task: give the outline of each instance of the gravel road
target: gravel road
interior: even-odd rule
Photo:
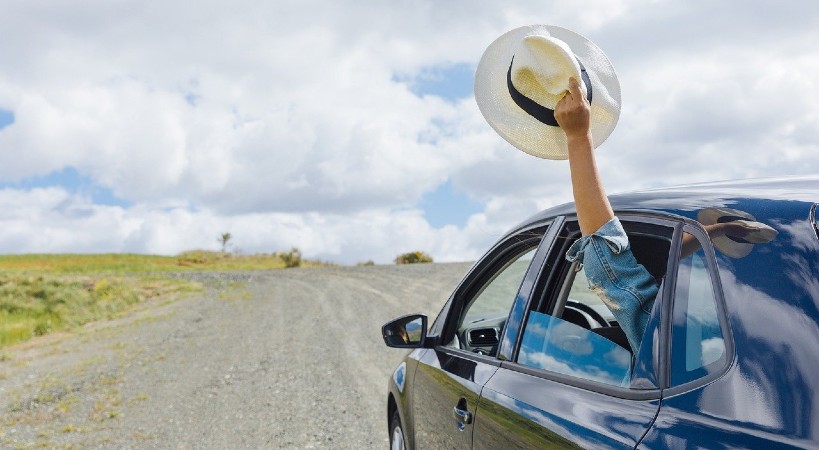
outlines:
[[[379,449],[388,448],[385,406],[387,380],[404,352],[384,347],[379,327],[392,317],[418,311],[434,317],[470,264],[422,264],[399,266],[339,267],[236,273],[186,274],[205,285],[204,291],[172,302],[156,301],[125,318],[88,326],[75,334],[50,336],[0,352],[0,448],[83,448],[240,449],[277,448]]]

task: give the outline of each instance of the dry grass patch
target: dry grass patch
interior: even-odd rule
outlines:
[[[294,248],[290,251],[265,254],[244,255],[200,250],[185,252],[177,256],[167,256],[128,254],[48,254],[0,255],[0,348],[12,344],[60,331],[71,331],[82,325],[103,319],[110,319],[132,310],[131,306],[152,298],[175,298],[176,294],[201,290],[201,286],[194,282],[162,275],[173,272],[267,270],[291,267],[309,267],[327,265],[323,263],[301,259],[300,251]]]
[[[200,288],[190,281],[167,278],[124,276],[34,274],[25,272],[17,273],[0,273],[0,347],[58,331],[70,330],[93,321],[112,318],[132,305],[156,297],[194,291]]]

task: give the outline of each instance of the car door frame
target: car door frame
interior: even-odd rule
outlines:
[[[419,434],[425,432],[419,422],[419,415],[424,414],[420,420],[430,420],[429,415],[434,415],[449,423],[443,426],[446,433],[458,428],[453,412],[456,405],[448,405],[451,409],[438,412],[422,410],[429,401],[420,399],[418,395],[424,395],[424,371],[429,369],[444,372],[454,381],[461,384],[461,393],[467,396],[466,410],[473,418],[477,416],[477,407],[483,386],[500,366],[501,360],[496,356],[488,356],[443,345],[443,338],[452,334],[462,313],[463,303],[471,298],[475,290],[483,286],[488,277],[494,274],[526,240],[514,241],[523,234],[539,230],[543,232],[533,247],[535,252],[520,284],[507,320],[498,337],[503,337],[507,328],[515,328],[509,322],[512,317],[518,317],[513,310],[520,305],[527,305],[538,275],[542,270],[545,258],[563,224],[563,218],[547,219],[519,227],[503,236],[470,270],[455,289],[430,328],[428,335],[432,348],[425,349],[417,353],[417,363],[414,370],[412,395],[409,402],[412,418],[409,448],[416,448]],[[473,380],[462,380],[457,371],[474,364],[471,369]],[[463,432],[468,432],[468,441],[471,448],[472,424],[464,424]]]

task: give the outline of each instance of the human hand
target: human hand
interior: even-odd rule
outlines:
[[[589,103],[581,89],[580,84],[576,78],[570,76],[569,83],[569,90],[557,104],[555,110],[555,118],[561,128],[569,139],[577,137],[589,137],[590,133],[590,107]]]

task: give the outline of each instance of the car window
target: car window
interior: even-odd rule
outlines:
[[[705,252],[701,247],[689,256],[684,257],[679,264],[674,300],[672,339],[671,383],[676,386],[705,376],[722,368],[726,357],[726,346],[719,318],[713,281],[709,272]],[[686,239],[695,239],[693,235],[686,233]]]
[[[514,259],[486,284],[466,310],[461,324],[471,323],[478,323],[488,315],[494,315],[498,313],[508,312],[515,297],[533,256],[535,248],[526,251]]]
[[[596,292],[591,289],[582,268],[577,262],[569,263],[564,258],[566,247],[558,248],[561,277],[554,277],[553,286],[543,286],[543,299],[534,305],[526,320],[516,362],[526,366],[611,385],[627,387],[631,385],[634,356],[625,334],[609,309]],[[660,284],[665,274],[673,228],[659,225],[639,224],[637,232],[626,227],[634,256],[639,261]],[[654,334],[646,330],[641,348],[646,350],[646,355],[641,351],[639,357],[649,357],[653,345],[646,345],[646,339],[653,339]],[[569,245],[579,236],[575,233],[573,238],[566,239]]]
[[[535,253],[538,241],[530,239],[528,243],[515,251],[507,261],[488,275],[484,281],[478,283],[479,288],[465,300],[463,310],[457,320],[457,331],[454,338],[446,345],[483,354],[496,355],[500,332],[504,325],[521,284]]]
[[[576,264],[571,264],[568,269],[558,304],[551,315],[535,311],[530,312],[524,331],[517,362],[527,366],[609,384],[624,386],[630,382],[631,353],[625,340],[618,344],[609,337],[603,337],[599,332],[616,328],[614,317],[597,294],[592,291],[582,269]]]
[[[588,311],[589,308],[601,315],[608,323],[608,325],[616,325],[617,323],[613,315],[603,302],[601,298],[590,288],[584,272],[577,267],[573,267],[574,279],[571,286],[567,303],[570,307],[578,308],[585,304],[588,308],[583,309]],[[586,315],[592,312],[587,312]],[[586,318],[587,320],[592,318]]]
[[[532,367],[590,380],[616,385],[627,386],[630,380],[631,353],[626,349],[603,337],[583,327],[556,317],[532,311],[528,319],[518,357],[518,363]]]

